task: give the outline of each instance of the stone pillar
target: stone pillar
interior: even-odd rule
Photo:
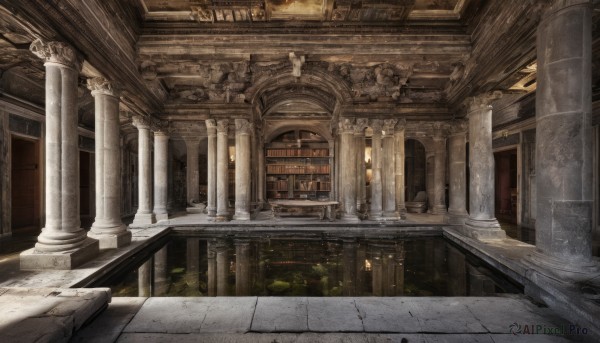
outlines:
[[[258,169],[257,167],[257,174],[256,178],[257,182],[257,201],[260,208],[264,207],[265,201],[265,180],[266,174],[265,167],[264,144],[264,139],[262,135],[262,130],[259,128],[257,128],[255,133],[257,142],[257,148],[256,152]]]
[[[121,221],[121,185],[120,146],[119,99],[120,89],[102,77],[97,78],[88,79],[87,83],[95,102],[95,220],[87,236],[98,240],[100,249],[117,248],[128,245],[131,241],[131,233]]]
[[[403,220],[406,218],[405,194],[405,135],[406,120],[404,119],[400,119],[397,124],[394,132],[395,148],[395,188],[396,206],[397,212]]]
[[[189,213],[199,213],[201,210],[193,205],[195,202],[199,202],[199,160],[199,145],[200,143],[198,137],[185,137],[184,139],[186,147],[186,166],[187,164],[186,173],[186,200],[187,206],[186,211]]]
[[[217,200],[217,205],[216,220],[221,221],[225,221],[229,220],[228,197],[229,197],[228,169],[229,156],[228,151],[228,129],[229,121],[225,119],[217,121],[217,163],[216,178]]]
[[[425,150],[426,158],[426,182],[427,204],[427,213],[432,213],[433,205],[433,200],[435,196],[434,180],[434,176],[435,156],[434,151],[430,150]]]
[[[235,165],[235,211],[234,220],[250,220],[251,172],[251,137],[252,125],[247,119],[235,119],[236,130],[235,135],[235,141],[236,147],[235,152],[236,156]]]
[[[381,160],[383,199],[383,216],[388,219],[396,219],[399,217],[396,211],[396,197],[395,193],[396,189],[395,182],[395,148],[394,131],[397,121],[396,119],[386,119],[384,121],[382,143],[382,151]]]
[[[592,10],[590,1],[554,1],[543,17],[537,31],[538,83],[536,94],[536,179],[537,197],[536,244],[537,252],[534,256],[535,261],[558,275],[578,279],[598,270],[599,265],[592,260],[593,166],[593,145],[591,89],[592,61]]]
[[[167,258],[168,254],[167,245],[166,245],[154,254],[154,296],[162,296],[166,295],[169,286],[167,270]]]
[[[168,219],[167,205],[168,191],[168,147],[169,137],[164,130],[155,132],[154,139],[154,209],[153,211],[157,221],[166,220]]]
[[[357,203],[357,211],[361,213],[366,212],[366,180],[365,149],[366,145],[365,130],[368,125],[368,119],[361,118],[356,120],[356,124],[354,134],[356,150],[356,159],[355,157],[357,174],[356,181]]]
[[[372,170],[371,193],[370,216],[371,219],[381,219],[383,214],[383,191],[382,184],[381,161],[381,157],[382,151],[381,146],[382,124],[382,120],[376,119],[371,121],[372,135]]]
[[[77,99],[77,87],[81,61],[80,57],[72,47],[60,42],[43,42],[38,39],[31,44],[31,52],[45,60],[46,79],[45,92],[46,113],[45,152],[45,224],[34,248],[24,251],[20,256],[21,269],[72,269],[96,256],[99,250],[99,241],[87,237],[85,230],[80,227],[79,210],[79,163]]]
[[[228,285],[227,281],[229,272],[228,248],[226,242],[218,242],[216,248],[216,282],[217,296],[228,296]]]
[[[340,144],[341,152],[341,159],[340,163],[341,173],[341,189],[343,212],[342,219],[350,221],[358,221],[356,206],[356,165],[355,161],[356,157],[354,139],[354,119],[348,118],[343,118],[340,120],[341,138]]]
[[[138,208],[133,221],[132,226],[138,226],[149,225],[155,223],[155,217],[152,211],[152,171],[151,148],[151,141],[150,122],[146,119],[139,116],[133,116],[133,125],[137,127],[139,132],[138,141],[138,192],[139,196],[138,203]]]
[[[460,122],[453,128],[453,132],[449,136],[449,205],[447,217],[448,224],[459,225],[463,225],[468,215],[466,208],[466,131],[467,124],[464,122]]]
[[[251,258],[251,246],[249,240],[235,240],[236,252],[236,296],[250,296],[250,286],[251,288],[250,280],[251,272],[250,274]]]
[[[467,99],[469,122],[469,142],[470,192],[470,213],[463,229],[464,234],[476,239],[500,239],[505,238],[505,233],[501,228],[494,215],[494,200],[495,195],[494,184],[494,160],[492,148],[492,109],[490,105],[492,101],[501,97],[501,92],[494,92]]]
[[[207,212],[209,217],[216,217],[217,189],[216,181],[217,165],[217,128],[216,121],[212,119],[207,119],[205,122],[207,130],[208,141],[207,144],[208,148],[207,155]]]
[[[152,281],[152,258],[142,264],[138,269],[138,297],[148,297],[152,296],[152,287],[151,289]]]
[[[433,139],[434,145],[434,162],[433,193],[434,197],[432,202],[433,206],[432,211],[433,214],[446,214],[445,194],[446,174],[446,141],[445,134],[440,124],[436,125]],[[442,123],[434,123],[438,124]]]

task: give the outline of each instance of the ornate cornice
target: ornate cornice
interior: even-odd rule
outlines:
[[[61,64],[79,71],[81,70],[82,62],[82,57],[73,47],[63,42],[52,41],[50,42],[45,42],[37,38],[30,46],[30,51],[35,55],[47,62]]]
[[[110,81],[103,77],[96,77],[87,79],[87,87],[91,92],[92,95],[98,94],[102,94],[117,97],[121,94],[121,88],[115,83]]]

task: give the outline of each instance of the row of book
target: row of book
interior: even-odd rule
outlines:
[[[288,181],[286,180],[279,180],[277,181],[267,181],[267,189],[270,190],[283,191],[287,191],[288,189]]]
[[[330,174],[330,165],[267,165],[267,173],[270,174]]]
[[[266,157],[328,157],[329,153],[329,149],[322,149],[300,148],[289,148],[285,149],[266,149]]]

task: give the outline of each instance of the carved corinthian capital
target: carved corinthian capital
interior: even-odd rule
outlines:
[[[152,125],[151,121],[147,118],[138,115],[134,115],[132,119],[132,124],[139,130],[146,129],[150,129]]]
[[[229,124],[229,120],[225,119],[223,119],[217,121],[217,132],[227,134],[228,132]]]
[[[469,112],[479,110],[486,108],[490,106],[492,102],[502,97],[502,91],[494,91],[492,92],[488,92],[481,94],[477,96],[467,98],[464,102]]]
[[[207,133],[210,137],[212,134],[212,136],[216,135],[217,124],[215,120],[213,119],[208,119],[204,121],[207,129]]]
[[[79,71],[81,70],[82,58],[73,47],[63,42],[58,42],[54,41],[50,42],[45,42],[37,38],[30,46],[30,51],[37,56],[47,62],[56,63],[64,65]]]
[[[383,125],[383,129],[386,136],[389,136],[394,134],[394,130],[398,120],[396,119],[385,119]]]
[[[368,126],[368,119],[364,118],[358,118],[356,119],[355,132],[354,130],[355,135],[364,135],[365,131],[365,130]]]
[[[248,135],[252,133],[253,125],[252,123],[245,119],[235,119],[235,125],[236,135]]]
[[[339,126],[341,133],[353,133],[355,124],[354,118],[341,118],[339,124]]]
[[[92,95],[101,94],[117,97],[120,95],[121,90],[119,86],[115,83],[109,81],[103,77],[96,77],[87,79],[87,86],[90,91]]]
[[[381,119],[373,119],[370,121],[370,125],[372,129],[374,135],[381,135],[383,127],[383,124]]]

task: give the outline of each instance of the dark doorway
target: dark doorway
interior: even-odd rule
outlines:
[[[498,220],[513,224],[517,224],[517,200],[518,196],[517,177],[517,149],[503,151],[494,153],[495,163],[495,213]]]
[[[89,229],[93,223],[94,219],[94,208],[93,210],[94,202],[93,197],[95,193],[93,181],[95,170],[91,167],[92,159],[95,157],[91,153],[84,151],[80,151],[80,214],[81,226],[84,228]]]
[[[11,218],[13,234],[20,235],[39,235],[40,229],[41,190],[40,183],[40,159],[39,142],[16,137],[12,137],[11,144],[12,167],[11,174]]]
[[[406,194],[405,192],[406,201],[412,201],[420,191],[426,191],[426,157],[424,145],[417,140],[409,139],[405,143],[405,176]]]

